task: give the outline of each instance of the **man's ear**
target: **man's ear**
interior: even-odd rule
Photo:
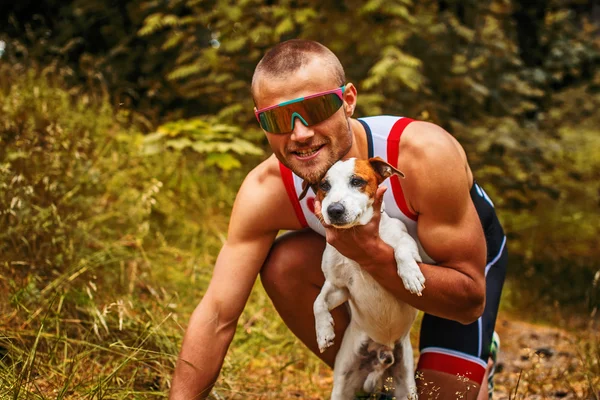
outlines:
[[[402,178],[406,178],[405,177],[404,173],[394,167],[379,157],[374,157],[369,159],[369,163],[370,163],[372,167],[381,179],[378,179],[378,184],[379,184],[389,177],[393,175],[397,175]]]
[[[311,184],[305,180],[304,180],[302,184],[302,191],[299,196],[299,200],[301,201],[306,195],[308,193],[308,189],[311,188],[315,194],[317,190],[317,183]]]
[[[347,117],[351,117],[355,110],[357,99],[357,91],[355,86],[351,83],[347,83],[345,86],[344,99],[345,104],[344,109]]]

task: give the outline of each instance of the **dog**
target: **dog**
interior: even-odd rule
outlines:
[[[330,311],[348,300],[350,309],[351,321],[343,337],[341,347],[335,359],[332,400],[353,399],[357,391],[363,390],[369,393],[382,390],[385,381],[393,380],[393,393],[396,399],[416,398],[413,355],[410,339],[410,330],[418,311],[411,306],[398,300],[355,262],[345,257],[328,243],[322,258],[322,267],[326,280],[313,306],[318,346],[321,352],[332,345],[335,337]],[[323,222],[337,228],[346,229],[367,224],[376,212],[381,212],[380,229],[380,238],[394,249],[398,273],[407,291],[420,296],[426,281],[417,263],[421,261],[418,246],[401,221],[390,217],[381,210],[374,210],[373,205],[378,186],[386,179],[395,174],[404,178],[404,174],[377,156],[368,160],[351,159],[335,163],[318,184],[312,186],[321,205]]]

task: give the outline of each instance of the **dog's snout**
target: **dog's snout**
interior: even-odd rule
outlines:
[[[335,220],[338,219],[343,215],[345,211],[345,207],[339,202],[334,202],[336,203],[331,203],[327,208],[327,212],[330,217]]]

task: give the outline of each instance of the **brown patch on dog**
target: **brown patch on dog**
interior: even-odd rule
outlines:
[[[302,184],[302,190],[299,196],[299,199],[300,201],[307,195],[309,188],[312,188],[314,193],[315,191],[316,193],[316,185],[308,183],[305,179]]]
[[[377,189],[379,185],[383,180],[380,174],[376,171],[368,160],[356,160],[355,165],[355,176],[366,181],[368,183],[360,190],[367,194],[370,198],[374,199]]]
[[[316,189],[316,200],[317,200],[322,203],[323,200],[326,194],[325,193],[323,190],[321,190],[319,185],[317,185]]]
[[[373,157],[368,160],[374,170],[381,179],[379,183],[383,182],[385,179],[393,175],[397,175],[401,178],[405,178],[404,173],[397,169],[387,162],[379,157]]]

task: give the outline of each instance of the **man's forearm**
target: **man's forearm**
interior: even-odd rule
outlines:
[[[220,323],[218,311],[204,309],[202,304],[196,308],[190,319],[174,374],[170,394],[170,400],[189,399],[203,399],[207,398],[219,374],[226,353],[235,332],[235,321],[225,324]]]
[[[419,263],[422,272],[426,279],[424,292],[422,296],[416,296],[405,289],[402,281],[398,274],[393,248],[384,243],[375,253],[377,257],[373,264],[361,266],[368,272],[385,288],[399,299],[426,313],[467,324],[473,322],[481,315],[485,301],[485,291],[479,290],[478,284],[468,276],[454,269],[440,265],[434,265]]]

